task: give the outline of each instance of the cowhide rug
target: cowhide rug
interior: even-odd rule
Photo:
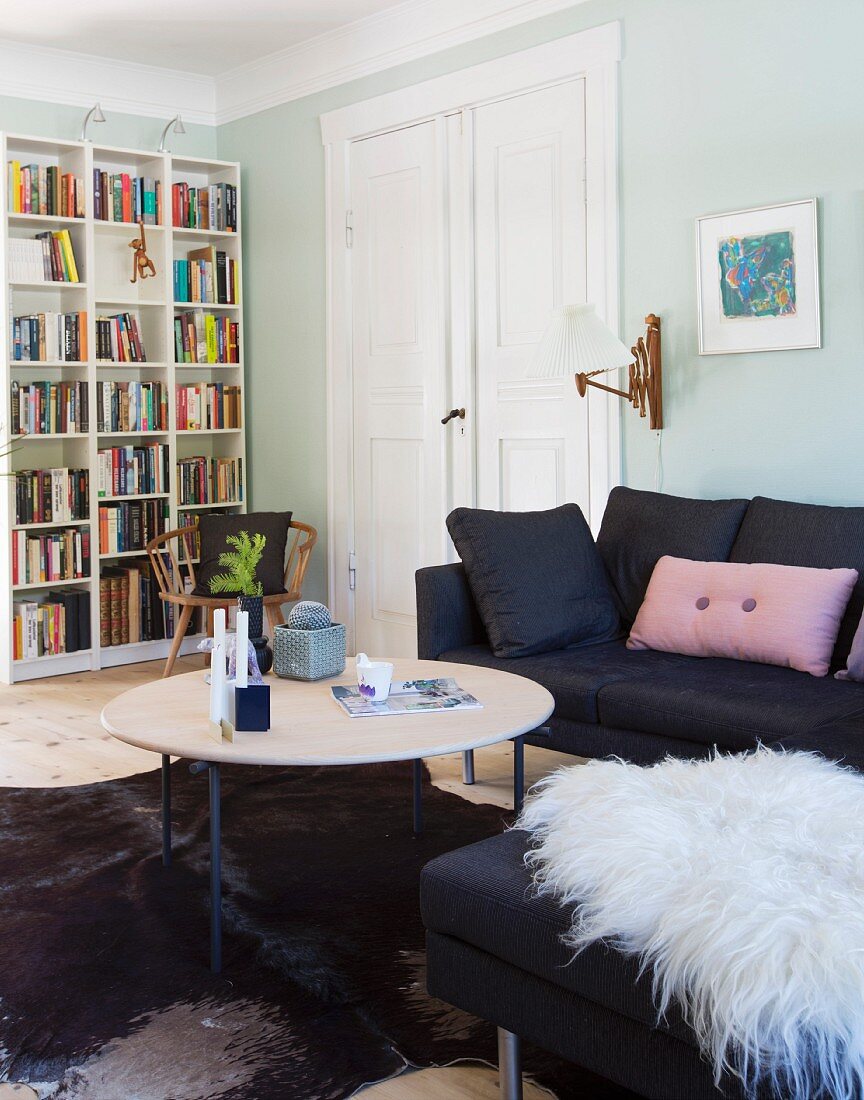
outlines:
[[[208,858],[207,781],[173,765],[174,867],[161,867],[159,772],[80,787],[0,790],[0,1080],[27,1081],[42,1097],[99,1100],[338,1100],[411,1064],[426,1067],[462,1059],[495,1060],[493,1028],[428,996],[424,988],[424,934],[418,912],[418,872],[430,857],[500,831],[504,812],[439,791],[425,780],[426,834],[417,840],[411,834],[410,765],[307,769],[223,768],[223,849],[225,892],[224,974],[215,978],[208,971],[207,879]],[[528,1053],[527,1070],[565,1099],[616,1100],[631,1094],[537,1051]]]

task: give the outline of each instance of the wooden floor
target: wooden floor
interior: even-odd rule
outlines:
[[[161,677],[162,663],[149,663],[40,680],[13,686],[0,685],[0,786],[63,786],[97,782],[154,769],[161,763],[158,755],[131,748],[106,734],[98,722],[103,705],[124,690]],[[406,1073],[363,1091],[364,1100],[493,1100],[498,1096],[496,1070],[483,1066],[463,1065]],[[435,785],[473,801],[512,807],[512,747],[507,743],[476,752],[476,783],[468,787],[461,782],[461,756],[436,757],[426,761]],[[561,765],[573,765],[574,758],[526,746],[526,780],[530,784]],[[25,1100],[34,1093],[25,1087],[0,1083],[0,1100]],[[203,667],[201,656],[179,658],[175,667],[178,673]],[[524,1100],[548,1100],[549,1092],[527,1085]]]

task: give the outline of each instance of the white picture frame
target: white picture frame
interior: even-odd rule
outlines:
[[[817,200],[812,198],[781,204],[757,207],[696,218],[698,339],[700,355],[746,353],[821,347],[817,212]]]

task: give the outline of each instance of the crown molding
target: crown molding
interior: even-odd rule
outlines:
[[[215,77],[0,39],[0,95],[84,107],[99,101],[105,110],[162,118],[181,112],[185,121],[214,126],[252,115],[261,111],[579,5],[583,0],[452,0],[407,0],[292,47],[224,72]]]
[[[211,77],[58,49],[36,46],[0,39],[0,95],[88,108],[99,100],[104,110],[167,119],[180,112],[186,122],[216,126],[216,81]]]
[[[219,75],[216,91],[216,122],[220,125],[318,92],[581,4],[586,0],[467,0],[406,0],[398,5]]]

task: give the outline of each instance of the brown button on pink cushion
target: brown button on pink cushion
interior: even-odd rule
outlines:
[[[783,565],[704,562],[666,556],[659,558],[627,643],[629,649],[651,649],[694,656],[716,656],[789,667],[818,676],[826,675],[844,611],[859,575],[855,569],[822,569]]]

